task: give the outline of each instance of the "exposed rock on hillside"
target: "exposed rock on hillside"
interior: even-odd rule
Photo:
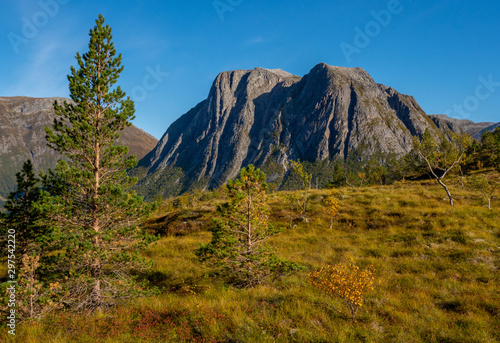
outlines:
[[[170,174],[169,182],[174,183],[178,191],[194,187],[214,187],[236,176],[242,167],[251,163],[260,166],[270,162],[282,167],[291,159],[320,161],[346,157],[349,151],[361,148],[365,156],[377,151],[399,155],[409,152],[412,147],[412,135],[421,135],[427,128],[436,136],[444,135],[423,111],[413,97],[401,94],[389,87],[376,83],[367,72],[359,68],[334,67],[322,63],[316,66],[302,78],[280,70],[255,69],[224,72],[218,75],[212,86],[207,98],[171,125],[153,151],[140,161],[141,175],[148,174],[142,184],[145,188],[156,187],[163,174]]]
[[[52,125],[54,117],[53,104],[55,100],[62,102],[69,99],[59,98],[0,97],[0,203],[15,186],[15,175],[21,168],[23,162],[28,159],[32,159],[37,169],[45,169],[54,167],[59,156],[51,149],[47,147],[45,137],[45,127]],[[135,125],[125,129],[117,143],[129,146],[131,153],[136,153],[139,159],[153,149],[157,142],[156,138],[135,127]]]

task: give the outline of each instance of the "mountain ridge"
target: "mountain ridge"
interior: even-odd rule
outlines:
[[[321,161],[347,157],[350,151],[363,148],[365,156],[379,151],[400,156],[411,150],[414,135],[421,135],[427,128],[435,138],[446,136],[425,113],[412,96],[399,93],[392,88],[375,82],[369,74],[361,68],[336,67],[321,63],[312,68],[303,78],[286,72],[260,68],[222,72],[215,79],[206,98],[177,120],[169,127],[154,149],[139,162],[139,175],[146,178],[141,183],[144,188],[155,187],[163,171],[171,176],[177,190],[185,191],[194,187],[213,188],[236,176],[242,167],[251,163],[258,166],[273,163],[280,167],[282,175],[289,160]]]
[[[477,139],[476,135],[483,130],[491,126],[496,124],[492,122],[474,122],[470,120],[466,119],[462,119],[452,118],[444,114],[434,114],[429,116],[435,123],[437,126],[443,130],[450,130],[456,132],[460,132],[467,133]]]
[[[23,162],[28,159],[32,160],[37,170],[46,170],[54,167],[60,155],[47,146],[45,138],[45,127],[52,125],[55,115],[52,104],[55,100],[62,102],[71,100],[62,97],[40,98],[35,98],[23,96],[15,97],[0,97],[0,197],[0,203],[15,188],[15,175],[21,168]],[[157,139],[135,126],[125,128],[117,142],[129,146],[131,154],[136,153],[139,159],[156,146]]]
[[[238,175],[240,169],[250,163],[268,171],[268,180],[282,185],[286,177],[288,163],[292,160],[329,163],[336,159],[344,159],[354,151],[360,151],[362,156],[366,157],[378,152],[400,156],[411,151],[413,138],[428,129],[434,137],[450,137],[452,132],[466,132],[479,137],[482,131],[494,129],[499,123],[476,123],[440,115],[427,115],[413,96],[400,93],[393,88],[376,82],[364,69],[331,66],[322,62],[314,66],[303,78],[280,69],[257,68],[249,70],[224,71],[218,74],[211,86],[207,97],[171,124],[160,140],[133,126],[124,130],[118,142],[130,146],[132,153],[138,153],[139,166],[130,173],[140,178],[138,189],[144,194],[154,194],[157,190],[164,195],[175,195],[196,188],[214,188]],[[46,145],[44,127],[51,124],[54,116],[52,106],[53,100],[68,101],[64,98],[33,98],[21,96],[17,97],[0,97],[0,203],[13,187],[15,173],[26,158],[34,159],[37,169],[46,169],[55,165],[57,157]],[[17,152],[8,151],[14,146]]]
[[[478,140],[481,140],[483,132],[493,132],[496,128],[500,127],[500,121],[499,123],[495,123],[487,127],[480,130],[480,131],[473,135],[474,138]]]

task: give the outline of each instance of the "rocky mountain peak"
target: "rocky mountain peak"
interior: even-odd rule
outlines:
[[[330,161],[337,158],[346,158],[350,151],[363,149],[363,155],[368,156],[376,151],[401,155],[412,150],[412,135],[421,135],[428,128],[435,137],[444,135],[423,111],[413,97],[401,94],[389,87],[376,83],[366,71],[360,68],[336,67],[321,62],[302,78],[283,71],[260,68],[223,72],[216,77],[207,98],[171,125],[155,149],[139,163],[147,175],[144,183],[153,183],[151,177],[161,180],[161,174],[173,168],[182,171],[174,183],[180,191],[195,187],[214,187],[236,176],[241,168],[251,163],[258,166],[274,164],[283,170],[291,159],[314,161]]]

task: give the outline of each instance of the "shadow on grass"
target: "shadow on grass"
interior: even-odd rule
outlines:
[[[201,284],[202,279],[203,281],[203,276],[194,276],[186,278],[179,278],[172,274],[159,271],[152,271],[142,275],[139,278],[148,282],[151,286],[155,286],[164,291],[169,293],[173,293],[181,295],[195,294],[204,291],[207,287]]]
[[[143,224],[143,228],[156,235],[160,234],[162,237],[169,236],[185,236],[198,231],[207,229],[212,225],[212,221],[207,219],[207,215],[211,216],[212,212],[207,210],[203,211],[203,210],[184,210],[180,211],[172,212],[161,217],[150,220]]]

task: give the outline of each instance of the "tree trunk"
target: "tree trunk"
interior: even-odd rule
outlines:
[[[99,141],[95,141],[94,180],[93,208],[93,229],[96,233],[93,244],[96,251],[97,255],[94,259],[94,261],[91,274],[94,281],[94,284],[91,295],[91,306],[92,310],[100,312],[102,305],[102,298],[100,281],[101,273],[101,261],[99,255],[101,250],[99,238],[99,234],[101,230],[101,224],[99,220],[98,208],[100,181],[100,146]],[[97,128],[96,132],[99,132],[99,120],[100,114],[96,114],[97,118],[96,124]]]
[[[437,179],[437,180],[440,185],[444,188],[448,196],[450,201],[450,205],[453,206],[454,206],[453,199],[451,193],[449,191],[448,187],[442,182],[440,178]]]
[[[303,209],[302,216],[304,219],[305,221],[306,217],[306,209],[307,193],[307,187],[305,187],[304,192]]]
[[[248,198],[247,203],[247,250],[249,254],[251,254],[252,248],[252,232],[251,221],[251,217],[252,199],[250,194],[250,190],[248,190],[247,195]]]
[[[102,298],[100,281],[101,273],[101,261],[99,257],[95,257],[94,262],[92,266],[92,270],[91,274],[94,281],[94,284],[91,295],[91,306],[92,310],[96,311],[100,311],[102,306]],[[97,248],[99,244],[98,237],[96,235],[94,244]]]
[[[34,317],[34,306],[33,302],[36,292],[37,292],[34,286],[34,274],[32,271],[30,274],[30,286],[29,286],[31,294],[30,297],[30,321],[33,321]]]
[[[102,308],[102,298],[101,293],[100,280],[95,278],[95,282],[92,290],[91,299],[91,310],[94,311],[100,312]]]

